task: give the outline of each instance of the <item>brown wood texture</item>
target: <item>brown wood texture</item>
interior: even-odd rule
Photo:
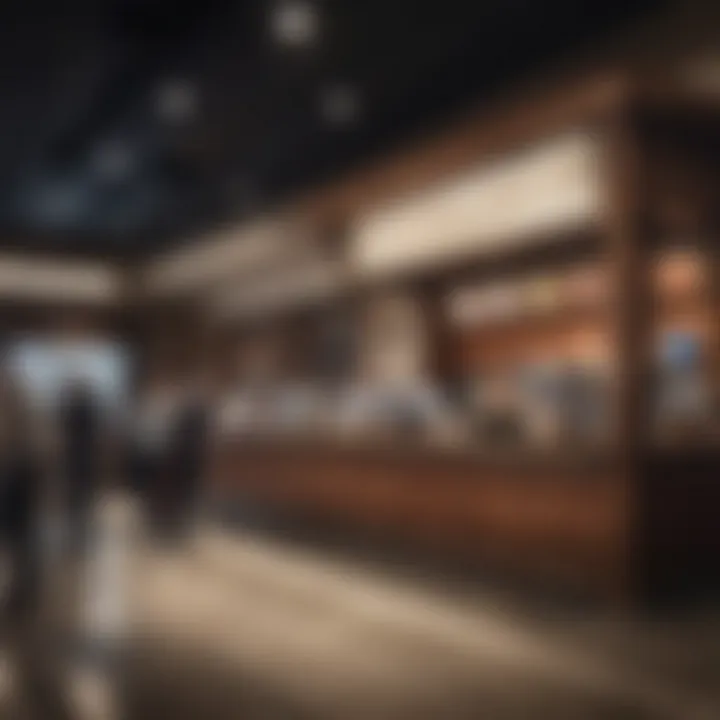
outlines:
[[[555,581],[560,586],[617,596],[624,557],[625,515],[623,507],[624,491],[609,468],[600,471],[581,462],[521,463],[504,460],[490,462],[468,452],[359,447],[261,443],[229,443],[216,458],[213,487],[227,502],[248,502],[314,523],[335,525],[421,550],[441,550],[486,567],[500,568],[542,581]]]
[[[624,101],[630,90],[630,82],[622,75],[605,73],[555,92],[548,96],[547,92],[499,103],[490,111],[485,107],[438,137],[415,143],[405,151],[385,159],[338,182],[312,191],[297,201],[292,209],[313,226],[344,226],[360,213],[472,166],[483,160],[535,141],[568,127],[593,127]]]
[[[463,372],[500,368],[547,358],[569,358],[590,349],[612,359],[616,345],[613,341],[612,316],[608,303],[574,305],[560,299],[554,307],[520,312],[509,317],[470,325],[456,330],[456,368]],[[653,335],[669,328],[681,328],[698,332],[711,345],[714,341],[716,316],[713,312],[708,290],[712,286],[707,267],[684,261],[684,252],[654,250],[648,298],[644,301],[652,305],[650,314],[654,321],[650,329]],[[699,259],[700,264],[709,261],[710,257]],[[644,340],[650,344],[650,336]]]
[[[660,451],[652,456],[646,480],[643,526],[645,530],[643,576],[644,583],[653,596],[674,598],[699,595],[708,592],[716,593],[720,585],[720,565],[717,560],[720,553],[720,524],[717,519],[720,506],[720,452],[716,443],[714,446]]]
[[[648,442],[650,360],[654,333],[665,323],[713,324],[703,299],[684,293],[657,296],[652,282],[651,261],[657,246],[658,206],[663,204],[655,179],[654,146],[646,141],[648,111],[661,114],[668,123],[705,122],[709,108],[680,112],[674,104],[656,98],[645,108],[624,81],[606,80],[564,97],[517,106],[509,115],[471,121],[446,139],[306,198],[299,206],[308,214],[342,223],[357,213],[491,155],[534,140],[563,128],[588,126],[605,133],[608,212],[596,253],[608,261],[612,286],[611,306],[601,312],[565,310],[555,315],[523,319],[464,334],[441,332],[436,336],[448,349],[438,362],[442,375],[454,366],[447,354],[459,353],[458,371],[480,362],[508,362],[512,356],[561,351],[581,341],[606,342],[619,366],[616,400],[616,445],[606,463],[570,461],[558,455],[550,463],[530,457],[494,459],[467,451],[452,453],[423,448],[405,450],[310,443],[226,443],[218,451],[212,478],[215,492],[224,497],[300,516],[312,522],[328,522],[423,547],[437,548],[546,581],[554,580],[594,590],[623,603],[639,597],[649,588],[668,586],[708,568],[717,553],[720,524],[714,521],[718,498],[713,481],[720,466],[715,455],[690,450],[672,462],[658,459]],[[444,293],[453,277],[446,275],[434,287]],[[492,278],[494,269],[486,266],[483,276]]]

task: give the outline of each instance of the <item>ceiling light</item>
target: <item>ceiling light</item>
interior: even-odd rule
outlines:
[[[357,91],[352,86],[340,84],[327,87],[322,91],[320,99],[320,108],[322,116],[330,125],[342,126],[351,124],[357,120],[360,110],[360,103]]]
[[[117,180],[127,176],[131,172],[133,164],[133,156],[129,149],[124,143],[113,141],[103,145],[95,151],[91,160],[94,171],[104,180]]]
[[[185,80],[173,80],[165,83],[157,90],[156,101],[157,114],[165,121],[171,123],[183,123],[193,118],[197,111],[198,102],[196,86]]]
[[[282,0],[276,4],[271,17],[273,35],[280,44],[292,47],[304,47],[313,43],[317,36],[319,20],[317,8],[307,0]]]

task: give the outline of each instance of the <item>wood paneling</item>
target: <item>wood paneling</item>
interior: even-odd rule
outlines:
[[[421,547],[438,549],[547,582],[553,579],[628,603],[651,589],[666,588],[716,566],[720,525],[716,522],[719,457],[697,448],[673,459],[659,459],[649,442],[651,355],[656,330],[669,323],[709,324],[705,298],[666,299],[654,293],[651,261],[661,242],[662,194],[654,180],[666,161],[655,157],[659,146],[648,138],[648,112],[665,113],[665,120],[673,124],[677,108],[655,99],[648,107],[623,79],[605,78],[563,96],[518,105],[495,117],[474,118],[444,139],[304,199],[297,209],[320,223],[344,224],[356,214],[497,154],[563,130],[581,127],[604,134],[607,223],[592,229],[594,256],[607,260],[611,278],[611,306],[600,312],[571,310],[459,334],[438,326],[438,374],[460,372],[482,362],[508,363],[512,356],[561,351],[591,340],[606,345],[617,364],[615,442],[603,459],[554,455],[552,459],[526,456],[495,458],[470,451],[304,442],[228,442],[219,450],[212,482],[219,495],[323,523],[330,523]],[[476,271],[470,264],[424,281],[431,292],[446,292],[451,283]],[[498,264],[486,263],[484,277],[501,276]],[[547,268],[550,257],[533,255],[532,262]]]
[[[280,443],[229,443],[217,459],[213,489],[227,500],[244,501],[305,518],[309,522],[335,524],[419,548],[449,551],[484,566],[492,566],[546,580],[616,596],[620,591],[625,515],[622,489],[611,469],[599,470],[583,463],[493,462],[467,451],[452,451],[311,445]]]

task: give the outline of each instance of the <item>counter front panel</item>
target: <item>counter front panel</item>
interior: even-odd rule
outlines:
[[[316,525],[339,527],[421,550],[441,551],[489,567],[609,593],[622,593],[626,575],[627,512],[623,485],[607,465],[584,458],[484,457],[470,451],[374,446],[353,446],[260,442],[228,442],[218,455],[214,472],[214,492],[226,502],[245,504],[285,517],[301,518]]]

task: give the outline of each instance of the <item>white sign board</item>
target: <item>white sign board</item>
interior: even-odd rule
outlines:
[[[390,275],[424,268],[529,242],[548,231],[581,225],[599,216],[603,203],[600,194],[597,140],[585,134],[573,133],[519,153],[510,159],[494,162],[359,220],[351,244],[352,269],[361,276]]]

